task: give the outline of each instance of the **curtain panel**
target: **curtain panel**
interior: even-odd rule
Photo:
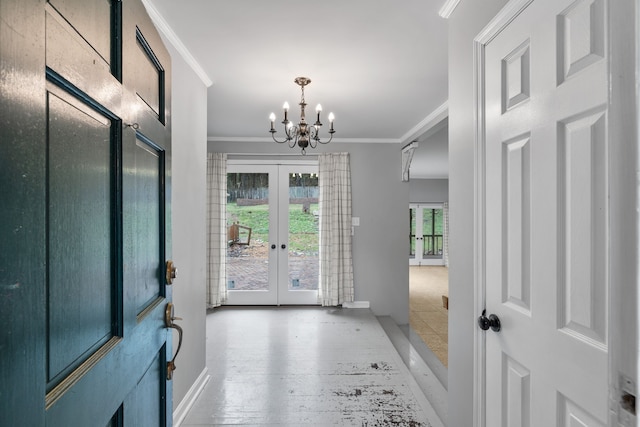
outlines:
[[[351,229],[352,225],[351,184],[349,153],[325,153],[319,155],[319,167],[320,251],[319,255],[320,271],[319,302],[324,306],[336,306],[346,302],[354,302],[354,288],[352,258],[352,244]]]
[[[227,243],[226,228],[227,171],[227,155],[223,153],[207,153],[207,204],[208,208],[207,221],[207,259],[208,263],[207,274],[207,304],[208,308],[218,307],[226,301],[227,292],[226,281],[226,247]]]

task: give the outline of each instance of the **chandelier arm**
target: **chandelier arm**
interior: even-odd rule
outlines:
[[[294,126],[288,127],[285,130],[285,131],[287,135],[287,141],[289,142],[289,146],[290,148],[294,148],[297,144],[299,136],[299,126],[295,125]]]
[[[329,140],[325,142],[326,141],[322,141],[319,139],[317,139],[317,143],[318,142],[321,144],[327,144],[331,142],[333,138],[333,133],[334,135],[335,131],[331,132],[330,130],[330,138]]]
[[[281,141],[277,139],[276,139],[275,135],[276,131],[274,130],[275,131],[271,131],[272,137],[275,142],[281,144],[286,142],[291,138],[285,138],[285,139]]]
[[[320,131],[319,127],[313,126],[311,130],[311,133],[310,144],[312,148],[316,148],[318,143],[322,144],[326,144],[330,143],[332,139],[335,132],[336,131],[329,130],[330,138],[328,141],[323,141],[321,140],[319,135]],[[315,141],[312,145],[311,141]]]

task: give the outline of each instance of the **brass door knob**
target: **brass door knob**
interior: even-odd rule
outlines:
[[[174,264],[172,260],[168,260],[167,262],[166,260],[166,284],[170,286],[173,282],[173,278],[174,280],[177,276],[177,269]]]

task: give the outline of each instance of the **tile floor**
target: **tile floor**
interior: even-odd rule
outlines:
[[[440,266],[410,266],[410,324],[412,328],[422,339],[429,348],[438,358],[446,368],[448,357],[448,310],[443,307],[442,295],[448,295],[448,268]]]
[[[443,427],[442,423],[420,389],[375,316],[367,309],[340,309],[315,307],[245,308],[227,307],[210,312],[207,317],[207,366],[211,378],[182,423],[183,427],[231,425],[272,426],[402,426],[413,427],[424,426]]]

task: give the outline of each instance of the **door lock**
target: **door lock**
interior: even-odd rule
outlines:
[[[166,270],[165,274],[166,284],[170,286],[173,282],[173,278],[174,280],[177,276],[177,269],[174,264],[172,260],[168,260],[167,262],[166,260]]]

